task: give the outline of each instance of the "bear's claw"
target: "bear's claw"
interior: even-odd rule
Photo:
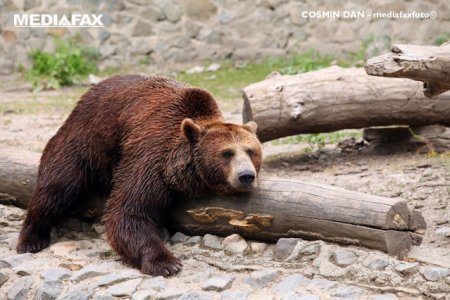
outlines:
[[[17,252],[20,253],[28,253],[26,252],[35,253],[39,252],[42,250],[48,247],[50,243],[50,238],[40,237],[42,238],[32,239],[20,240],[17,245]]]
[[[166,277],[171,276],[179,272],[182,268],[182,264],[180,260],[173,256],[171,257],[167,257],[163,259],[160,259],[156,261],[143,262],[141,267],[141,271],[146,274],[154,276],[164,276]]]

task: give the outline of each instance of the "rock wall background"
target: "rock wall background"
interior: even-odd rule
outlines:
[[[33,49],[53,50],[54,46],[53,36],[67,37],[78,33],[83,42],[97,49],[100,55],[100,67],[105,68],[146,63],[164,67],[200,61],[228,58],[239,60],[256,59],[268,56],[278,56],[314,48],[324,53],[356,51],[364,40],[371,36],[384,37],[398,43],[431,44],[439,36],[450,36],[450,2],[443,0],[401,0],[380,0],[320,1],[312,0],[295,1],[283,0],[257,0],[253,1],[231,0],[75,0],[58,1],[54,0],[0,0],[0,73],[7,74],[14,72],[20,63],[26,66],[30,63],[26,53]],[[88,13],[103,14],[104,28],[13,28],[13,13],[49,13],[53,14]],[[373,12],[413,12],[425,12],[436,11],[436,19],[373,19],[368,17],[361,19],[306,19],[301,16],[303,10],[342,10]]]

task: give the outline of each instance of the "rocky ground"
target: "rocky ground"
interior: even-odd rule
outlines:
[[[104,228],[100,223],[88,224],[73,219],[53,233],[51,247],[37,254],[16,254],[14,249],[25,210],[0,204],[0,299],[242,299],[450,299],[450,209],[448,205],[450,197],[450,155],[420,155],[412,153],[398,153],[390,155],[379,155],[354,147],[353,140],[340,145],[327,145],[323,150],[308,154],[301,149],[306,145],[265,145],[266,158],[261,176],[274,176],[325,183],[357,191],[391,197],[402,197],[423,213],[428,225],[422,245],[413,248],[406,258],[399,260],[381,252],[353,246],[346,247],[320,241],[307,241],[299,239],[280,239],[276,245],[241,239],[237,234],[224,238],[211,235],[189,237],[180,233],[166,234],[168,247],[182,260],[184,267],[179,275],[169,278],[147,276],[123,265],[105,241]],[[0,145],[41,152],[47,139],[54,133],[65,117],[64,112],[59,113],[41,111],[26,114],[15,111],[9,111],[0,116]],[[30,92],[15,91],[2,94],[0,101],[8,101],[15,97],[19,100]],[[230,115],[230,119],[239,119],[234,115]]]

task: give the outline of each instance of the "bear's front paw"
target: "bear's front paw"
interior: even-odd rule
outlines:
[[[174,275],[182,269],[182,264],[180,260],[171,254],[165,254],[167,255],[160,256],[156,259],[149,259],[143,258],[141,266],[141,272],[145,274],[156,276],[164,276],[166,277]]]
[[[22,232],[19,238],[19,240],[16,249],[18,253],[28,253],[26,252],[34,253],[38,252],[48,247],[50,243],[50,235],[42,234],[25,234]]]

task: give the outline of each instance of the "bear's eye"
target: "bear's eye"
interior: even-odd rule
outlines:
[[[226,151],[225,149],[222,153],[222,156],[226,159],[231,159],[229,158],[233,157],[234,154],[232,150],[228,149]]]
[[[251,149],[249,149],[246,151],[249,156],[252,157],[254,155],[254,151]]]

